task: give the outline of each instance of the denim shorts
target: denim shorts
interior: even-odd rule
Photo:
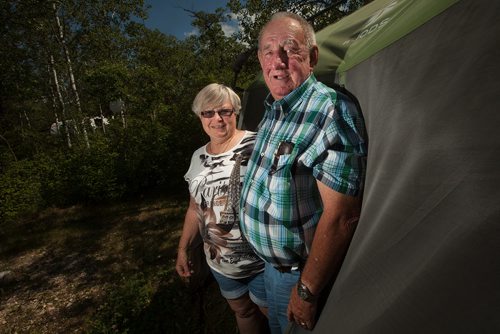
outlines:
[[[251,300],[257,305],[261,307],[267,307],[267,300],[265,291],[264,276],[264,271],[252,276],[246,278],[238,279],[229,278],[211,269],[212,274],[218,283],[222,296],[227,299],[236,299],[248,292]]]

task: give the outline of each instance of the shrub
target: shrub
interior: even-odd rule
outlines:
[[[151,334],[160,333],[191,333],[202,332],[203,328],[199,318],[202,305],[198,303],[196,308],[189,290],[179,279],[173,277],[173,270],[160,272],[158,277],[147,280],[140,274],[124,280],[121,286],[111,292],[104,303],[87,322],[87,334],[122,333],[138,334],[147,333]]]
[[[113,152],[107,143],[103,141],[94,141],[91,148],[81,147],[76,148],[67,154],[67,160],[62,162],[63,168],[61,177],[64,179],[64,187],[63,192],[67,194],[74,202],[98,202],[116,199],[121,197],[124,192],[124,186],[118,182],[117,175],[119,167],[117,164],[117,154]]]
[[[8,222],[12,222],[21,215],[33,213],[43,206],[43,200],[41,194],[41,186],[40,179],[36,162],[25,160],[19,160],[11,163],[5,167],[3,172],[0,176],[0,221]]]
[[[41,195],[44,200],[45,205],[50,206],[64,206],[68,201],[68,195],[65,190],[65,179],[63,167],[64,167],[65,156],[59,152],[52,152],[49,154],[40,154],[35,157],[37,164],[37,169],[40,176],[41,188]]]
[[[149,304],[153,293],[153,289],[148,281],[146,281],[140,274],[128,279],[123,279],[122,285],[110,293],[107,301],[98,308],[92,320],[89,321],[89,328],[87,333],[91,334],[104,333],[131,333],[131,329],[137,325],[137,318]]]

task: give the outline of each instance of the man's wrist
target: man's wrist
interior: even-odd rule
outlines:
[[[297,293],[300,299],[311,303],[316,301],[317,300],[317,296],[313,295],[309,288],[308,288],[306,284],[305,285],[299,277],[299,279],[297,285]]]

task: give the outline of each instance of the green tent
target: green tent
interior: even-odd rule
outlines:
[[[321,59],[315,70],[317,78],[329,85],[342,85],[356,97],[365,118],[369,140],[367,170],[361,219],[340,272],[329,294],[313,333],[500,333],[500,129],[500,1],[482,0],[375,0],[354,13],[317,33]],[[255,129],[263,113],[263,101],[268,92],[261,80],[257,80],[247,91],[244,98],[245,109],[240,120],[242,128]],[[299,328],[292,328],[292,333],[309,333]]]

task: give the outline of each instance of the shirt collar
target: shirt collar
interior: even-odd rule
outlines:
[[[276,110],[280,110],[285,113],[290,112],[292,107],[301,99],[303,98],[303,94],[313,85],[317,82],[317,80],[312,72],[311,74],[302,84],[287,95],[281,99],[277,101],[273,98],[271,94],[269,93],[264,102],[266,110],[274,109]]]

